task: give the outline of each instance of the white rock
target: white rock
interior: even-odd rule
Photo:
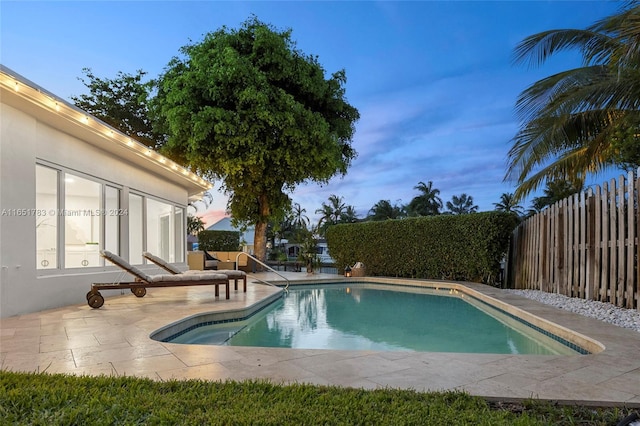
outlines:
[[[640,311],[632,309],[626,309],[617,307],[610,304],[597,301],[587,300],[576,298],[571,298],[560,294],[548,293],[536,290],[516,290],[510,289],[505,291],[511,292],[536,301],[599,320],[622,327],[631,329],[640,332]]]

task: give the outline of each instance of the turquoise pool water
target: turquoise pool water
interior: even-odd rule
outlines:
[[[537,331],[508,315],[466,295],[455,291],[371,284],[332,284],[322,286],[291,288],[282,298],[250,317],[239,321],[216,323],[197,327],[173,337],[169,341],[176,343],[316,349],[481,353],[526,354],[577,354],[575,350],[544,333]]]

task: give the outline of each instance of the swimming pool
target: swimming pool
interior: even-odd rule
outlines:
[[[317,349],[483,353],[530,354],[552,354],[575,355],[587,351],[524,320],[453,288],[432,288],[364,283],[337,283],[320,286],[295,286],[280,298],[247,317],[225,318],[209,318],[205,321],[195,321],[160,340],[172,343]]]

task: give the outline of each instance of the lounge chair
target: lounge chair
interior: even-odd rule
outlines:
[[[148,252],[143,252],[144,257],[171,274],[207,274],[212,272],[210,271],[194,270],[180,271],[180,270],[163,259]],[[245,293],[247,290],[247,276],[245,272],[238,270],[216,270],[214,273],[224,274],[228,277],[229,281],[234,280],[234,289],[238,291],[238,280],[243,279],[243,289]]]
[[[103,257],[129,273],[135,277],[135,281],[114,283],[93,283],[91,289],[86,296],[88,304],[93,308],[100,308],[104,303],[104,299],[98,290],[129,288],[134,295],[138,297],[143,297],[146,293],[146,288],[203,285],[215,285],[215,296],[219,297],[219,286],[224,285],[226,289],[226,299],[230,298],[230,289],[229,276],[217,273],[185,274],[174,274],[148,275],[138,268],[130,264],[121,257],[106,250],[100,252]]]

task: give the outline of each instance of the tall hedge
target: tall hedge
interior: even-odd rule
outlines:
[[[236,231],[222,231],[213,230],[209,231],[201,231],[198,235],[199,250],[218,251],[238,251],[240,247],[240,233]]]
[[[509,237],[516,225],[516,219],[513,214],[498,212],[486,212],[464,215],[444,215],[394,220],[335,225],[329,228],[326,236],[330,254],[340,270],[359,261],[365,264],[367,275],[454,280],[490,283],[494,283],[499,272],[501,259],[507,251]]]

